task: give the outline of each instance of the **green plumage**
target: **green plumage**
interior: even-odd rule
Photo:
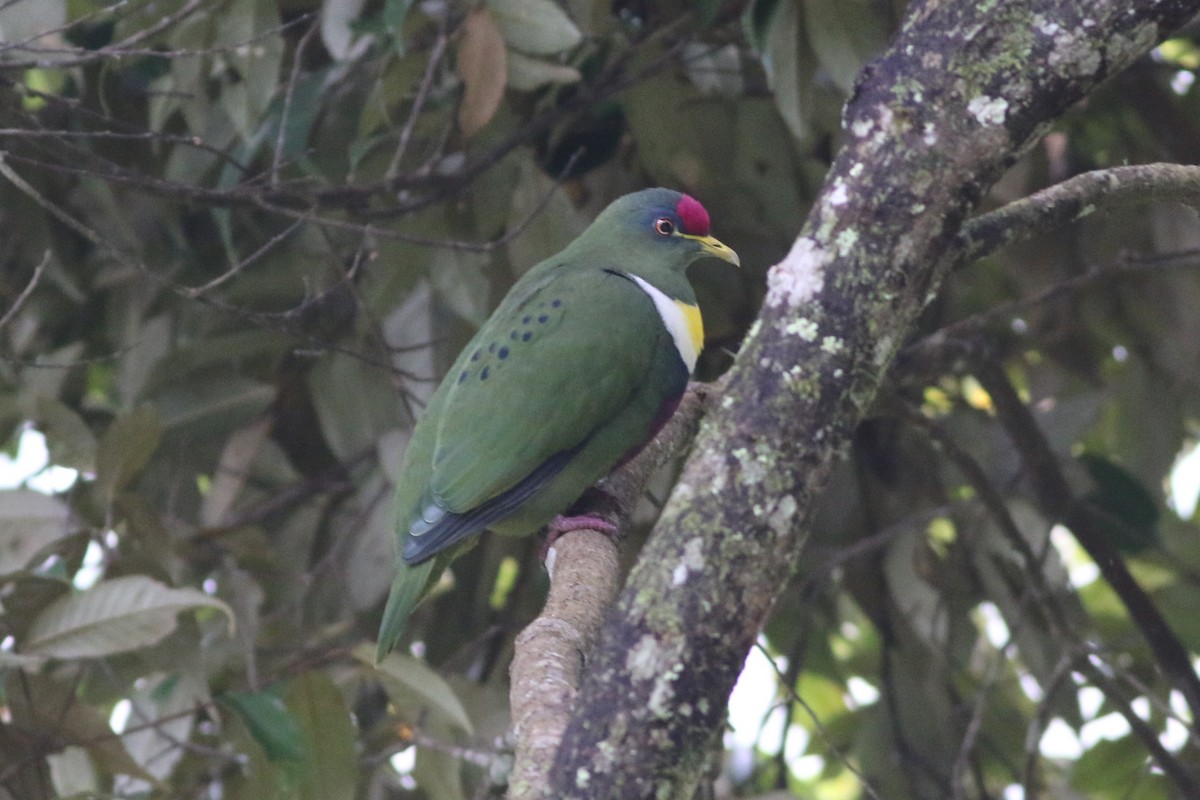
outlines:
[[[695,296],[685,274],[686,266],[705,253],[738,263],[733,252],[708,235],[708,217],[696,201],[663,188],[618,198],[572,245],[526,272],[456,360],[416,426],[405,457],[396,498],[400,558],[380,631],[378,651],[380,658],[394,646],[412,610],[446,566],[485,528],[504,534],[529,534],[541,528],[620,462],[645,445],[685,390],[689,368],[651,293],[636,277],[660,292],[660,305],[670,299],[694,308]]]

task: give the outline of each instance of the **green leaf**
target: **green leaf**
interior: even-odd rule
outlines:
[[[340,459],[347,459],[376,444],[380,435],[399,425],[399,400],[381,370],[347,354],[336,353],[316,364],[309,376],[309,388],[324,437],[333,453]]]
[[[81,341],[75,341],[60,348],[43,354],[37,359],[38,369],[26,370],[22,376],[22,382],[25,395],[29,397],[57,397],[61,395],[64,386],[73,373],[73,367],[79,365],[85,344]]]
[[[113,498],[145,465],[159,444],[162,428],[156,411],[148,405],[144,405],[113,420],[101,438],[97,455],[96,478],[95,484],[97,493],[107,503],[111,503]]]
[[[28,489],[17,489],[8,491],[0,491],[0,575],[12,573],[30,566],[29,561],[49,544],[65,536],[70,530],[70,510],[63,502],[55,498]]]
[[[1132,736],[1126,736],[1118,740],[1100,740],[1074,763],[1071,778],[1071,787],[1092,797],[1124,797],[1133,783],[1145,773],[1147,754],[1142,745]]]
[[[766,49],[768,35],[779,7],[784,0],[754,0],[747,7],[743,13],[742,20],[742,26],[747,39],[754,48],[760,52]]]
[[[581,33],[569,16],[555,3],[550,0],[487,0],[486,7],[491,10],[506,42],[515,49],[534,55],[549,55],[561,52],[577,45],[582,39]]]
[[[22,654],[66,659],[98,657],[151,646],[172,632],[177,624],[176,615],[182,611],[206,607],[215,609],[226,615],[232,626],[233,616],[227,605],[215,598],[196,590],[171,588],[144,576],[132,575],[101,582],[85,592],[68,595],[53,602],[38,615],[27,634],[20,650]]]
[[[226,76],[220,96],[220,102],[244,140],[253,138],[276,90],[279,79],[284,44],[278,30],[280,22],[278,5],[257,0],[236,0],[226,4],[218,16],[218,32],[214,45],[229,47],[227,58],[235,73]]]
[[[24,668],[35,669],[41,666],[47,660],[39,656],[27,656],[4,651],[0,651],[0,668]]]
[[[235,375],[194,377],[190,382],[174,386],[156,396],[156,407],[161,413],[164,428],[177,432],[184,429],[191,436],[228,435],[229,430],[245,424],[265,411],[276,396],[275,386]]]
[[[507,79],[509,87],[523,91],[530,91],[549,84],[571,84],[581,80],[581,73],[573,67],[568,66],[530,57],[515,51],[507,53]]]
[[[48,397],[38,397],[34,413],[34,422],[45,438],[51,464],[70,468],[85,472],[94,472],[96,468],[96,458],[97,442],[89,427],[78,414],[59,400]]]
[[[403,55],[406,49],[402,33],[402,29],[412,4],[412,0],[386,0],[382,14],[382,22],[387,31],[391,34],[396,52]]]
[[[465,796],[461,772],[462,762],[454,756],[424,747],[418,747],[413,773],[413,778],[423,793],[433,800],[464,800]]]
[[[468,734],[473,733],[473,726],[461,702],[450,686],[435,672],[421,661],[411,656],[393,652],[377,665],[374,664],[374,648],[365,644],[355,648],[353,656],[374,672],[393,702],[400,708],[413,711],[422,710]]]
[[[811,50],[803,44],[804,25],[794,0],[780,0],[767,29],[762,59],[768,82],[774,96],[777,109],[794,136],[802,141],[812,137],[810,116],[815,105],[814,78],[818,64]]]
[[[874,0],[804,0],[803,6],[809,42],[823,66],[831,75],[835,84],[845,93],[849,93],[860,71],[868,59],[883,49],[890,34],[886,17],[880,10],[880,4]]]
[[[394,504],[391,499],[395,489],[381,473],[369,477],[356,494],[356,500],[355,521],[357,529],[346,556],[345,566],[346,574],[353,576],[345,591],[346,600],[353,610],[362,611],[372,607],[384,597],[394,578],[396,516]],[[358,523],[367,508],[370,512],[365,521]]]
[[[22,60],[30,58],[33,54],[21,48],[51,48],[61,50],[62,46],[55,33],[63,30],[66,22],[66,0],[39,0],[34,3],[20,3],[0,4],[0,42],[19,43],[21,47],[10,52],[11,58]],[[66,57],[66,53],[58,52],[38,56],[42,58]],[[0,54],[0,60],[5,60],[5,56]]]
[[[697,20],[700,26],[707,27],[711,25],[716,19],[720,10],[721,5],[720,0],[696,0],[697,14]]]
[[[329,677],[324,672],[310,671],[303,674],[291,684],[285,696],[285,701],[295,720],[307,746],[308,756],[303,762],[299,790],[299,800],[355,800],[359,768],[356,747],[356,729],[342,695]]]
[[[240,495],[250,473],[251,466],[270,431],[271,419],[263,418],[233,432],[225,444],[210,487],[203,497],[200,514],[202,524],[208,526],[218,526]]]
[[[566,246],[585,229],[589,221],[585,214],[575,207],[567,193],[555,190],[555,180],[547,175],[532,161],[526,161],[521,164],[519,176],[511,190],[511,205],[508,218],[509,229],[513,231],[519,225],[524,225],[521,234],[511,239],[506,246],[510,263],[521,269],[527,269]]]
[[[78,746],[68,746],[60,752],[47,756],[47,762],[50,769],[51,781],[59,797],[67,797],[77,794],[94,797],[98,786],[96,771],[86,750]]]
[[[268,691],[254,692],[231,692],[221,696],[220,702],[234,711],[246,726],[254,739],[261,747],[271,761],[297,761],[306,757],[307,753],[302,731],[296,720],[278,695]]]
[[[1096,485],[1096,490],[1084,496],[1083,500],[1113,519],[1111,524],[1102,522],[1100,529],[1121,552],[1136,553],[1159,544],[1158,524],[1160,511],[1154,497],[1132,473],[1105,457],[1094,453],[1084,453],[1076,458],[1085,468]]]
[[[435,254],[430,269],[430,281],[440,300],[459,316],[477,326],[483,325],[490,311],[488,300],[490,284],[483,272],[489,261],[487,254],[442,249]]]

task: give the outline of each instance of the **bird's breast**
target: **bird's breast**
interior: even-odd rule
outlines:
[[[632,280],[650,297],[665,327],[670,334],[689,374],[694,370],[697,358],[703,346],[704,338],[702,319],[698,306],[685,303],[674,299],[636,275],[628,275]]]

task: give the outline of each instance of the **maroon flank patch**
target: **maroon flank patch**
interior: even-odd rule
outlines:
[[[690,196],[684,194],[677,203],[675,209],[681,223],[684,233],[696,236],[708,236],[710,229],[710,219],[708,213],[701,203]]]

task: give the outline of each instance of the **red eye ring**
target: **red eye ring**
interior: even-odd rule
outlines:
[[[658,218],[654,224],[654,228],[657,233],[665,236],[673,234],[675,229],[674,223],[669,218]]]

